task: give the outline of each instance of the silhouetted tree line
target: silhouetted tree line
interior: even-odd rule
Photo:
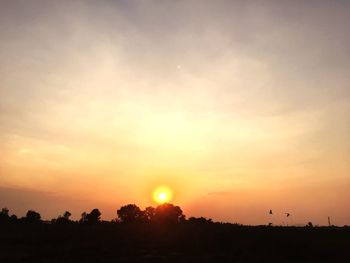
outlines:
[[[116,212],[116,218],[109,222],[101,220],[101,212],[96,208],[88,212],[83,212],[78,220],[71,220],[72,214],[68,211],[49,221],[43,220],[38,212],[30,210],[21,218],[10,214],[8,208],[0,209],[0,262],[85,262],[209,262],[342,262],[350,262],[350,227],[314,227],[310,221],[306,227],[248,226],[235,224],[214,222],[204,217],[191,217],[187,219],[179,206],[165,203],[156,207],[148,207],[143,210],[133,203],[120,207]]]
[[[113,219],[111,223],[129,224],[134,223],[152,223],[170,225],[186,222],[200,224],[204,224],[213,223],[213,220],[202,217],[199,218],[191,217],[187,220],[180,207],[169,203],[165,203],[155,207],[150,206],[142,210],[137,205],[133,204],[124,205],[117,210],[117,218]],[[49,221],[43,221],[39,212],[28,210],[25,217],[19,218],[15,215],[9,215],[9,209],[3,208],[0,213],[0,224],[5,223],[17,223],[15,222],[34,224],[46,223],[57,224],[73,224],[71,223],[80,224],[97,224],[102,222],[101,217],[101,212],[96,208],[89,213],[83,212],[80,219],[76,221],[70,219],[72,214],[68,211],[66,211],[61,215]]]
[[[169,203],[165,203],[154,207],[150,206],[145,208],[144,210],[140,209],[137,205],[133,204],[124,205],[117,210],[117,217],[109,222],[112,223],[127,224],[138,223],[149,223],[163,225],[172,225],[182,223],[187,223],[199,225],[215,223],[210,218],[208,219],[204,217],[191,217],[187,219],[180,207]],[[83,212],[79,220],[71,220],[71,213],[67,211],[55,218],[48,221],[43,221],[40,214],[33,210],[28,210],[25,216],[19,219],[16,215],[9,215],[9,208],[2,208],[0,212],[0,224],[18,223],[39,224],[43,223],[56,224],[77,224],[92,225],[102,223],[108,223],[108,221],[101,221],[101,212],[96,208],[89,213]],[[304,226],[309,228],[314,226],[311,221]],[[272,226],[272,223],[268,223],[268,226]],[[239,225],[238,223],[233,225]]]

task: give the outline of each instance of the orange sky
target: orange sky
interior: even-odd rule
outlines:
[[[0,204],[21,215],[28,209],[37,209],[48,219],[69,209],[77,219],[82,211],[98,207],[107,219],[115,217],[117,208],[126,203],[135,203],[143,207],[156,204],[152,198],[153,189],[162,184],[173,190],[173,202],[182,207],[186,215],[205,216],[218,220],[251,224],[305,224],[309,221],[325,225],[329,215],[336,225],[350,224],[349,199],[350,173],[350,67],[348,26],[350,5],[346,2],[293,3],[277,1],[164,1],[160,3],[155,1],[81,1],[55,3],[44,1],[3,1],[0,5]],[[276,213],[272,218],[266,213],[271,209]],[[287,212],[293,215],[287,220],[283,214]]]

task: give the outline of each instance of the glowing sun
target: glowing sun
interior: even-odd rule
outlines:
[[[155,189],[153,193],[153,198],[156,202],[161,204],[163,203],[170,202],[172,199],[173,194],[172,193],[171,189],[168,189],[170,188],[164,186],[160,186]]]

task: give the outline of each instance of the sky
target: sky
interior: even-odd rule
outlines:
[[[18,1],[2,0],[0,7],[0,205],[22,217],[28,209],[38,210],[45,219],[53,218],[69,209],[75,217],[98,206],[104,219],[116,218],[116,211],[122,204],[135,203],[143,208],[155,204],[151,194],[159,186],[166,186],[173,191],[173,203],[180,206],[187,216],[205,216],[217,221],[259,224],[305,225],[308,221],[325,226],[329,215],[333,224],[350,226],[350,66],[350,1],[141,1]],[[271,208],[274,212],[272,216],[267,213]]]

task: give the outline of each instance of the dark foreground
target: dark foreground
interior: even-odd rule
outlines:
[[[75,224],[61,225],[52,225],[48,224],[32,225],[20,224],[0,226],[0,262],[133,262],[350,262],[350,227],[339,228],[335,227],[328,228],[312,227],[250,227],[216,223],[208,224],[193,224],[187,223],[170,226],[164,226],[148,224],[120,224],[102,223],[97,225],[79,225]]]

